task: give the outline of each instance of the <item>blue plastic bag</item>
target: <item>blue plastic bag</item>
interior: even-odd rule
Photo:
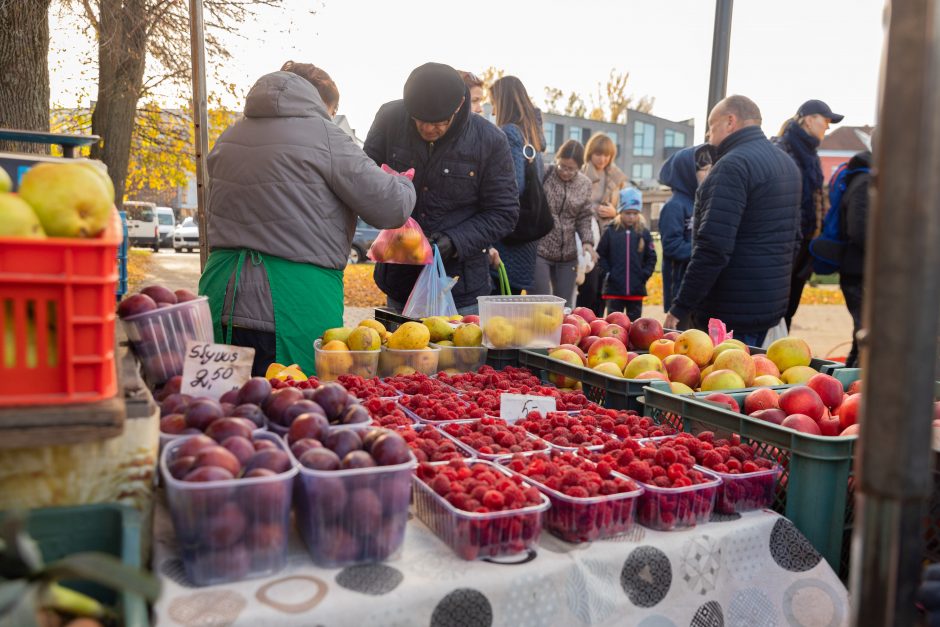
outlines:
[[[458,314],[451,291],[459,278],[448,278],[436,244],[433,248],[433,262],[424,267],[416,281],[403,310],[403,315],[412,318],[424,318],[434,316],[452,316]]]

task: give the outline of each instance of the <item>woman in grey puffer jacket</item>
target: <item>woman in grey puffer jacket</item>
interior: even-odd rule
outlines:
[[[582,246],[587,253],[594,256],[594,244],[591,223],[593,212],[591,200],[592,186],[590,179],[580,171],[584,161],[584,147],[575,140],[569,140],[556,152],[556,164],[549,168],[543,183],[545,194],[555,222],[554,229],[539,242],[535,274],[535,293],[540,294],[551,294],[565,299],[569,307],[574,307],[575,286],[579,253],[575,236],[580,236]]]

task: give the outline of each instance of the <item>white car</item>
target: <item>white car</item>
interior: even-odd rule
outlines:
[[[175,230],[173,236],[173,247],[175,252],[180,252],[184,250],[191,252],[199,249],[199,238],[198,225],[193,217],[186,217],[183,221]]]

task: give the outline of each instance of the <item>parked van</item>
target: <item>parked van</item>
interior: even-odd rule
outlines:
[[[159,222],[155,204],[151,202],[133,201],[127,201],[122,204],[127,216],[129,246],[151,247],[155,252],[159,252]]]
[[[173,241],[173,235],[176,225],[176,218],[173,209],[169,207],[157,207],[156,209],[159,225],[159,247],[172,247]]]

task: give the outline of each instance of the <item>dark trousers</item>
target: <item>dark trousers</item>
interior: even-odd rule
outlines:
[[[792,327],[792,320],[799,306],[805,284],[812,275],[812,258],[809,252],[809,240],[804,239],[801,243],[794,260],[793,270],[791,278],[790,295],[785,321],[788,329]]]
[[[642,300],[605,299],[601,301],[606,304],[606,313],[610,313],[618,311],[626,313],[630,320],[632,322],[641,317],[642,317]]]
[[[861,277],[840,277],[840,286],[843,293],[846,304],[853,321],[853,327],[852,344],[850,352],[846,359],[846,367],[859,367],[857,336],[861,326],[863,295],[863,285]]]
[[[241,327],[233,327],[232,334],[232,345],[256,349],[252,369],[252,376],[264,376],[269,365],[276,362],[276,337],[275,333],[249,329]]]
[[[583,282],[579,287],[576,302],[577,307],[586,307],[590,309],[600,318],[604,315],[605,302],[601,297],[601,289],[604,272],[598,264],[590,272],[586,274]]]

